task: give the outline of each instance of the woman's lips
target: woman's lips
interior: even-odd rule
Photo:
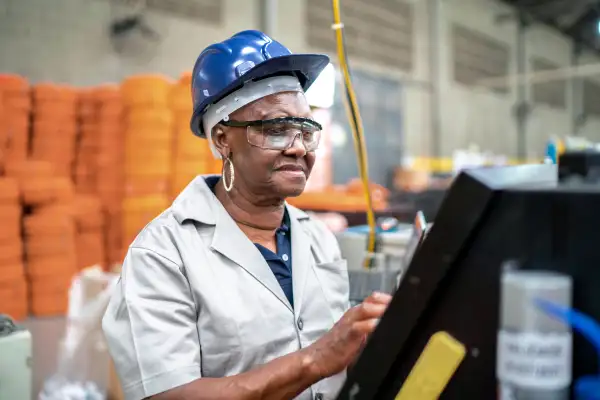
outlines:
[[[287,175],[297,177],[301,176],[303,177],[306,175],[303,167],[299,165],[286,165],[279,167],[275,170],[278,172],[284,173]]]
[[[284,165],[280,167],[276,168],[276,170],[283,171],[304,171],[304,169],[302,166],[294,164],[290,164],[288,165]]]

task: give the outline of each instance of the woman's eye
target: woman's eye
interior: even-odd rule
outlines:
[[[270,131],[265,135],[273,139],[278,140],[282,140],[288,137],[288,136],[287,132],[279,130],[272,130],[274,131]]]
[[[279,125],[274,125],[266,126],[263,128],[263,132],[270,134],[278,134],[284,132],[286,128],[285,126],[281,125],[277,124]]]

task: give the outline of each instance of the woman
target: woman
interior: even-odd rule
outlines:
[[[103,320],[103,329],[127,399],[321,399],[333,399],[343,383],[345,368],[354,360],[367,336],[371,333],[389,302],[389,296],[375,293],[361,305],[348,310],[347,264],[342,260],[336,238],[319,222],[284,202],[286,197],[301,195],[314,162],[321,128],[312,118],[304,93],[329,60],[323,55],[293,55],[283,46],[258,31],[244,31],[203,51],[194,66],[192,88],[194,111],[191,126],[195,134],[208,139],[213,153],[224,160],[222,177],[197,177],[180,195],[171,207],[149,224],[131,244],[123,267],[120,281]]]

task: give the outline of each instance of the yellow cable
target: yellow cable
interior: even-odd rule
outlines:
[[[373,254],[375,245],[375,220],[368,182],[368,167],[365,142],[362,128],[362,124],[355,95],[350,78],[349,70],[343,43],[343,34],[341,31],[341,21],[339,7],[339,1],[334,0],[334,21],[337,27],[336,31],[338,55],[339,56],[347,92],[350,104],[349,107],[350,116],[352,120],[351,126],[354,134],[353,138],[355,143],[359,164],[359,170],[367,203],[367,219],[370,230],[368,244],[368,251]],[[368,257],[366,262],[369,262]]]
[[[367,207],[367,222],[369,227],[368,244],[367,250],[370,256],[374,253],[375,249],[376,233],[376,224],[372,198],[370,192],[368,174],[368,165],[362,120],[360,116],[355,93],[352,84],[344,46],[339,0],[332,0],[333,5],[334,27],[336,36],[337,50],[338,57],[347,92],[348,102],[346,103],[346,109],[349,115],[350,123],[353,133],[353,137],[358,160],[359,173],[363,186]],[[365,268],[371,266],[371,257],[365,257]]]

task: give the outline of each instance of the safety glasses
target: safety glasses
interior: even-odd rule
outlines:
[[[292,147],[296,139],[300,138],[307,152],[314,151],[317,149],[320,141],[322,126],[314,120],[306,118],[290,117],[285,117],[266,120],[246,121],[221,121],[221,124],[229,127],[246,128],[248,144],[264,149],[284,151]]]

